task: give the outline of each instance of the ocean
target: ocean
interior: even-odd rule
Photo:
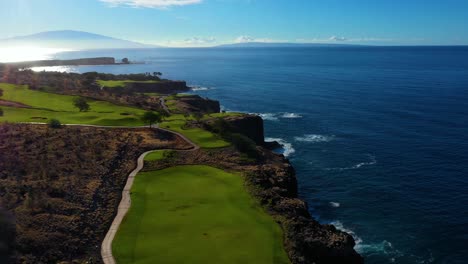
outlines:
[[[265,119],[265,136],[283,143],[283,153],[288,156],[297,171],[300,196],[308,202],[312,215],[322,223],[331,223],[353,235],[357,243],[356,250],[364,256],[367,263],[466,263],[468,252],[468,47],[344,47],[313,48],[228,48],[121,50],[104,50],[61,53],[54,56],[61,59],[100,56],[126,57],[141,64],[113,66],[90,66],[68,67],[64,70],[79,72],[96,71],[114,73],[162,72],[164,78],[184,80],[194,87],[193,92],[220,101],[225,110],[260,114]]]

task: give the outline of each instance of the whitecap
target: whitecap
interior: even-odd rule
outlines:
[[[335,136],[333,135],[323,135],[311,134],[307,134],[301,137],[295,137],[295,140],[301,142],[309,142],[313,143],[328,142],[334,140]]]
[[[261,117],[262,117],[263,120],[276,121],[278,121],[278,119],[276,115],[277,114],[269,113],[257,113],[259,114],[255,114],[257,115]]]
[[[365,243],[354,231],[350,229],[345,227],[341,221],[335,221],[330,223],[335,226],[339,230],[345,232],[349,234],[353,237],[355,241],[355,245],[354,249],[359,253],[364,255],[373,254],[381,254],[386,255],[392,263],[396,258],[403,256],[403,253],[396,249],[394,247],[392,243],[386,240],[376,243]]]
[[[329,203],[331,207],[337,208],[340,207],[341,204],[337,202],[331,202]]]
[[[279,138],[265,138],[266,143],[267,142],[271,142],[276,141],[282,146],[282,154],[286,157],[288,157],[294,153],[295,153],[295,149],[294,149],[292,144],[288,142],[283,139]]]
[[[283,113],[281,117],[283,118],[292,119],[302,118],[302,116],[296,113]]]
[[[370,159],[370,160],[366,162],[362,162],[354,165],[353,166],[338,168],[327,168],[324,170],[331,170],[338,171],[351,170],[358,169],[365,166],[371,166],[377,164],[377,160],[376,160],[375,156],[371,155],[368,155]]]
[[[193,91],[204,91],[211,90],[211,88],[199,86],[195,86],[190,89]]]

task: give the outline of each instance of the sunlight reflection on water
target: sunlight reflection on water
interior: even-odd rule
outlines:
[[[50,48],[28,47],[5,47],[0,49],[0,62],[17,62],[26,61],[43,60],[52,59],[54,54],[67,51],[71,51],[66,49]]]

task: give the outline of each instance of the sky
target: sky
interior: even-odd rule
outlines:
[[[0,29],[0,39],[52,30],[74,30],[85,31],[139,42],[169,46],[209,46],[240,42],[296,42],[389,45],[468,45],[468,0],[0,0],[0,15],[2,22]]]

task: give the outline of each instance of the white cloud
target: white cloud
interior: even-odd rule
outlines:
[[[281,40],[277,40],[269,38],[256,38],[243,35],[245,36],[240,36],[233,41],[236,43],[246,43],[253,42],[270,43],[274,43],[279,42],[277,43],[283,42],[287,42],[289,41]]]
[[[183,41],[187,44],[202,45],[213,43],[216,43],[216,38],[212,37],[205,38],[201,37],[193,37],[191,38],[186,39]]]
[[[236,38],[235,42],[238,43],[243,43],[254,42],[255,39],[249,36],[238,36],[240,37]]]
[[[348,40],[344,37],[337,36],[333,36],[328,39],[331,41],[335,41],[339,42],[342,41],[346,41]]]
[[[198,4],[202,2],[204,0],[99,0],[99,1],[107,3],[113,7],[118,6],[142,7],[145,8],[162,8],[160,9],[168,8],[174,6],[183,6],[187,5]]]

